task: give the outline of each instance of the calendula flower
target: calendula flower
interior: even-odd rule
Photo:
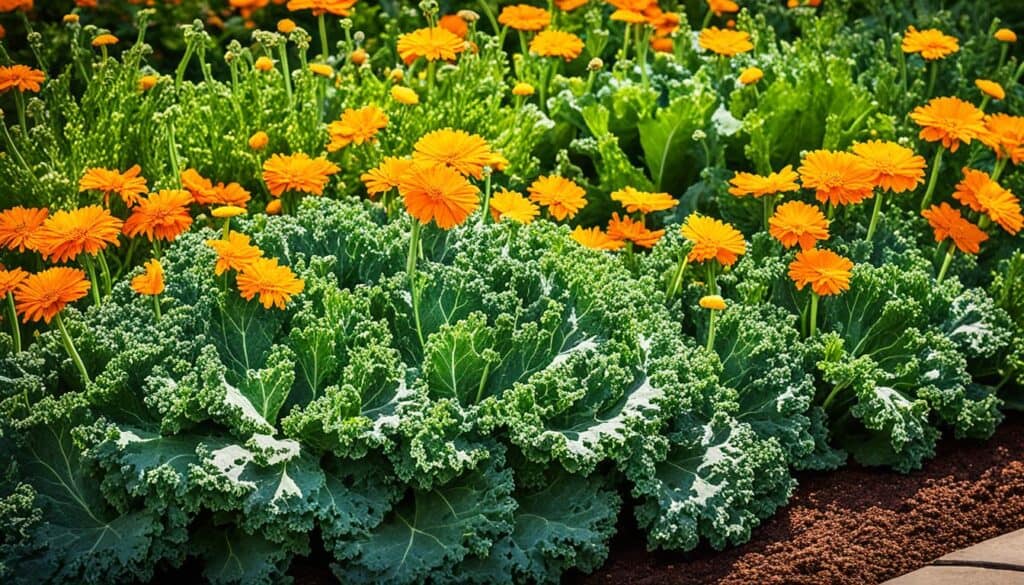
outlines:
[[[674,50],[674,43],[672,38],[668,37],[651,37],[650,44],[653,50],[662,53],[672,53]]]
[[[976,212],[983,213],[1009,233],[1015,236],[1024,226],[1024,216],[1021,212],[1019,199],[1012,193],[995,181],[985,172],[964,168],[964,178],[956,187],[953,197]]]
[[[115,44],[120,41],[117,37],[111,34],[105,34],[107,33],[96,36],[91,42],[92,47],[102,47],[111,45]]]
[[[33,9],[33,0],[0,0],[0,13],[12,12],[18,10],[28,11]]]
[[[729,193],[737,197],[750,196],[758,198],[768,195],[774,195],[782,193],[798,191],[800,187],[796,181],[799,177],[790,164],[782,169],[765,176],[742,172],[737,172],[730,181]]]
[[[93,257],[111,244],[118,246],[120,234],[123,222],[111,215],[109,211],[99,206],[90,206],[70,211],[58,211],[49,216],[33,237],[31,242],[45,258],[55,262],[63,262],[75,259],[83,253]]]
[[[439,27],[447,30],[461,39],[465,39],[469,31],[468,26],[465,20],[456,14],[448,14],[441,17],[438,22]]]
[[[248,301],[259,295],[259,299],[265,310],[275,306],[284,311],[292,296],[299,294],[304,290],[304,281],[297,278],[290,268],[278,265],[278,259],[259,258],[248,265],[237,275],[237,283],[241,296]]]
[[[313,15],[317,16],[328,13],[337,16],[346,17],[350,15],[351,10],[358,0],[289,0],[287,7],[290,11],[311,10]]]
[[[958,249],[967,254],[978,254],[982,243],[989,239],[988,235],[976,225],[962,217],[960,212],[944,202],[921,212],[923,217],[927,219],[934,232],[935,242],[941,242],[949,238]]]
[[[7,269],[0,267],[0,301],[9,294],[13,293],[16,289],[30,274],[19,268]]]
[[[334,76],[334,72],[333,68],[328,65],[321,63],[313,63],[308,65],[309,70],[316,75],[327,78],[330,78]]]
[[[769,233],[787,249],[791,248],[799,244],[802,250],[806,250],[814,248],[817,242],[829,239],[829,221],[818,207],[799,201],[789,201],[779,206],[769,221]]]
[[[539,208],[520,193],[503,189],[494,194],[491,199],[489,205],[490,212],[495,222],[499,222],[505,219],[523,224],[530,224],[539,214]]]
[[[274,62],[270,57],[262,56],[257,58],[254,64],[255,69],[261,72],[267,72],[271,71],[274,67]]]
[[[1017,36],[1015,32],[1010,29],[1006,28],[1001,28],[994,33],[994,38],[1001,42],[1008,43],[1013,43],[1017,42]]]
[[[570,235],[576,242],[585,247],[590,249],[604,251],[616,251],[622,249],[625,245],[624,241],[614,239],[610,237],[598,227],[584,228],[578,225]]]
[[[194,201],[201,205],[206,204],[213,199],[214,185],[210,180],[200,175],[195,169],[190,168],[181,172],[180,179],[183,188],[190,193]]]
[[[420,101],[418,94],[411,88],[404,86],[396,86],[391,87],[390,93],[393,100],[405,105],[417,105]]]
[[[724,14],[729,14],[739,12],[739,5],[735,2],[731,0],[707,0],[709,9],[717,16],[721,17]]]
[[[155,75],[144,75],[140,77],[138,84],[140,91],[147,91],[153,88],[159,82],[159,77]]]
[[[250,192],[244,188],[238,183],[232,183],[227,184],[219,183],[214,186],[213,190],[210,194],[210,198],[204,202],[196,201],[196,203],[210,205],[233,207],[245,207],[251,197]]]
[[[91,285],[82,270],[68,267],[55,267],[27,277],[18,286],[14,293],[17,311],[23,318],[23,323],[36,322],[43,319],[47,324],[69,304],[87,296]]]
[[[442,60],[447,61],[454,60],[465,48],[466,43],[462,38],[443,28],[436,27],[434,28],[422,28],[400,36],[397,45],[398,52],[403,61],[408,64],[420,58],[424,58],[428,61]]]
[[[399,192],[410,215],[425,225],[433,221],[442,229],[447,230],[463,223],[469,215],[479,207],[479,190],[460,174],[448,166],[443,165],[423,166],[415,165],[401,178],[398,188]]]
[[[678,12],[664,12],[656,3],[652,3],[644,13],[647,18],[648,24],[654,28],[654,38],[668,38],[679,30],[681,18]]]
[[[705,309],[715,311],[722,311],[727,308],[727,304],[723,297],[719,295],[704,295],[699,301],[699,306]]]
[[[702,262],[713,259],[724,266],[730,266],[736,262],[739,256],[744,254],[746,250],[746,245],[741,233],[732,226],[719,220],[697,214],[690,214],[681,229],[683,237],[694,244],[688,256],[690,262]]]
[[[286,18],[278,21],[277,26],[277,30],[282,34],[286,35],[291,33],[297,28],[297,24],[291,19]]]
[[[629,24],[642,24],[647,22],[647,17],[642,12],[625,9],[617,9],[608,17],[613,21],[623,22]]]
[[[796,257],[789,267],[789,276],[795,283],[798,290],[810,285],[814,293],[820,296],[837,295],[849,289],[853,262],[829,250],[814,249],[798,252]]]
[[[895,193],[899,193],[915,190],[919,185],[924,183],[926,160],[921,156],[917,155],[910,149],[893,142],[875,140],[854,145],[853,152],[864,160],[877,174],[875,185],[880,188]]]
[[[674,198],[668,193],[659,193],[643,192],[631,187],[626,187],[611,193],[611,199],[620,202],[625,208],[628,213],[640,213],[645,214],[660,211],[664,211],[672,208],[678,205],[678,200]]]
[[[361,66],[369,60],[369,54],[365,50],[361,48],[357,48],[349,54],[349,59],[351,63],[357,66]]]
[[[211,214],[214,218],[223,219],[227,219],[246,214],[247,212],[246,208],[230,205],[223,205],[215,208],[211,210]]]
[[[260,151],[266,148],[269,142],[269,137],[267,133],[263,131],[257,131],[248,139],[248,146],[255,151]]]
[[[413,164],[411,160],[394,157],[386,157],[377,167],[361,175],[360,179],[364,184],[371,198],[390,191],[398,186],[402,176],[409,172]]]
[[[755,84],[762,80],[764,75],[763,71],[759,68],[755,67],[749,67],[741,72],[738,81],[741,85],[747,86]]]
[[[297,153],[290,155],[276,154],[263,163],[263,178],[272,196],[279,197],[286,192],[297,192],[318,195],[322,195],[323,191],[329,180],[330,176],[340,171],[340,168],[324,158],[318,158],[314,159],[303,153]]]
[[[730,57],[751,51],[754,47],[750,40],[750,35],[746,32],[711,27],[701,31],[698,40],[700,47],[722,56]]]
[[[523,97],[528,97],[534,95],[535,89],[533,85],[523,82],[519,82],[515,84],[512,90],[512,94],[516,96]]]
[[[614,239],[631,242],[636,245],[645,248],[651,248],[665,235],[665,230],[651,230],[647,228],[642,221],[635,221],[630,216],[620,217],[618,212],[614,212],[608,226],[607,231],[608,236]]]
[[[268,215],[280,215],[282,211],[283,206],[280,199],[273,199],[266,204],[265,209],[265,213]]]
[[[161,263],[156,259],[151,259],[144,264],[144,272],[134,277],[130,283],[131,288],[138,294],[146,296],[154,296],[162,294],[165,289],[164,272]]]
[[[528,189],[531,200],[545,207],[554,219],[561,221],[565,219],[574,217],[586,204],[586,193],[584,189],[571,180],[557,176],[542,176],[535,180]]]
[[[143,233],[150,241],[158,240],[171,242],[188,229],[191,225],[193,220],[189,212],[188,207],[193,201],[191,194],[184,190],[161,190],[140,201],[124,224],[124,234],[133,237]]]
[[[27,92],[38,93],[41,89],[41,84],[45,79],[45,74],[41,71],[24,65],[16,64],[14,65],[0,67],[0,93],[13,89],[23,93]]]
[[[976,87],[984,94],[993,99],[998,100],[1004,100],[1006,96],[1004,88],[997,82],[984,79],[976,79],[975,82]]]
[[[570,12],[568,11],[573,11],[587,4],[590,0],[555,0],[556,7],[563,11]]]
[[[530,52],[542,57],[558,57],[570,62],[575,59],[583,52],[584,42],[576,35],[562,31],[546,30],[540,32],[530,41],[529,48]]]
[[[993,150],[999,159],[1010,158],[1014,164],[1020,164],[1024,159],[1024,117],[1001,114],[986,116],[985,123],[986,132],[979,137],[985,144]]]
[[[249,236],[232,230],[227,239],[206,240],[206,244],[217,252],[218,258],[214,270],[216,275],[219,276],[230,270],[237,271],[242,271],[256,260],[264,256],[259,248],[251,245]]]
[[[23,253],[27,249],[36,251],[37,246],[33,242],[34,238],[49,215],[49,210],[45,208],[27,208],[19,206],[1,211],[0,213],[0,246]]]
[[[539,31],[544,29],[550,24],[551,16],[547,10],[529,5],[523,4],[515,5],[505,6],[498,17],[498,22],[503,25],[515,30],[526,31]]]
[[[387,115],[378,106],[371,105],[356,109],[346,109],[339,120],[329,124],[327,130],[331,140],[326,149],[330,152],[335,152],[352,144],[361,145],[365,143],[375,141],[377,133],[386,127],[389,120]]]
[[[875,184],[877,173],[864,159],[851,153],[820,150],[806,154],[799,172],[804,188],[815,189],[818,202],[845,205],[859,203],[872,195]]]
[[[909,26],[905,34],[902,43],[902,51],[909,54],[918,53],[926,60],[937,60],[959,51],[959,44],[957,38],[943,34],[940,30],[930,29],[919,31],[913,26]]]
[[[87,170],[79,182],[79,192],[97,191],[103,194],[105,205],[109,206],[109,198],[111,194],[117,194],[128,207],[136,205],[148,191],[147,180],[140,175],[141,169],[140,165],[135,165],[122,173],[116,170],[101,168],[91,168]]]
[[[931,100],[927,105],[916,108],[910,115],[911,119],[921,127],[920,138],[932,142],[940,142],[953,153],[957,151],[961,142],[968,143],[984,135],[984,113],[974,105],[954,97],[939,97]]]
[[[462,131],[447,128],[428,133],[419,139],[414,146],[413,160],[423,165],[445,165],[464,175],[472,176],[478,180],[483,178],[483,167],[490,166],[496,161],[495,155],[486,141],[482,137]]]

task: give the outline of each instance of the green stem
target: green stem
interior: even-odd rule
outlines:
[[[113,278],[118,279],[130,268],[133,257],[139,238],[132,238],[130,243],[123,263]]]
[[[194,47],[191,43],[187,46],[181,61],[176,70],[175,84],[176,90],[180,90],[184,77],[187,66],[194,52]]]
[[[681,286],[684,274],[689,262],[689,256],[687,255],[680,261],[669,288],[666,296],[666,300],[670,300],[675,297]]]
[[[622,60],[624,61],[628,59],[629,51],[629,47],[631,36],[631,27],[630,23],[626,23],[625,26],[622,47]]]
[[[427,97],[432,97],[433,92],[436,81],[436,62],[432,60],[428,64],[428,68],[427,72],[428,82]]]
[[[325,63],[327,62],[329,54],[325,20],[325,15],[321,13],[318,17],[318,25],[322,51],[322,56]]]
[[[499,34],[500,27],[490,6],[488,0],[478,0],[478,4],[481,8],[491,25],[495,35]]]
[[[112,279],[110,270],[104,253],[102,250],[98,253],[97,257],[100,266],[102,279],[103,279],[104,291],[108,297],[112,291]]]
[[[877,228],[878,222],[883,205],[884,198],[883,193],[879,192],[876,197],[870,222],[866,238],[869,242],[872,240]]]
[[[91,379],[67,329],[62,318],[61,313],[56,313],[55,320],[62,337],[63,342],[66,349],[80,373],[84,382],[87,386],[91,383]]]
[[[178,185],[180,186],[181,176],[180,162],[178,156],[176,144],[175,127],[173,120],[168,123],[168,141],[169,159],[173,176]]]
[[[416,267],[418,256],[422,225],[418,220],[413,219],[413,224],[407,260],[406,270],[409,280],[415,324],[418,338],[422,348],[425,344],[419,312],[419,288],[416,281]]]
[[[10,321],[11,333],[13,341],[13,345],[14,353],[20,353],[22,349],[20,330],[14,298],[12,293],[8,291],[7,298],[7,303],[8,317]]]
[[[992,181],[998,181],[1005,169],[1008,163],[1009,156],[997,159],[992,175]]]
[[[540,104],[542,111],[547,112],[547,97],[549,93],[549,86],[553,79],[558,65],[557,58],[547,58],[549,59],[545,66],[544,76],[540,85]]]
[[[485,187],[485,192],[480,223],[482,225],[488,223],[489,213],[489,209],[492,187],[492,177],[493,173],[488,171],[486,176]]]
[[[940,145],[937,152],[932,166],[932,170],[926,192],[921,205],[921,211],[925,210],[930,206],[937,184],[938,177],[942,166],[945,151],[945,147]]]
[[[91,257],[86,254],[83,257],[83,261],[87,271],[91,284],[90,288],[94,303],[97,306],[101,305],[101,300],[100,289],[94,265]]]
[[[817,327],[817,320],[819,300],[820,298],[818,294],[812,292],[810,319],[810,337],[812,338],[816,335]]]
[[[708,294],[713,295],[718,294],[715,269],[716,265],[713,260],[709,260],[706,265]]]
[[[821,408],[826,411],[830,405],[848,385],[844,383],[836,385],[823,403]]]
[[[710,310],[710,317],[708,335],[707,339],[706,348],[709,351],[713,351],[714,344],[716,332],[716,319],[718,311],[716,310]]]
[[[951,241],[948,246],[947,252],[943,261],[943,263],[937,276],[937,284],[941,284],[943,281],[954,257],[956,248],[954,242]]]
[[[30,178],[33,184],[41,191],[44,189],[43,185],[32,169],[27,163],[16,146],[9,132],[5,123],[4,124],[1,117],[0,119],[0,130],[2,130],[8,147]]]
[[[933,60],[930,65],[930,76],[928,88],[926,96],[931,97],[933,94],[935,85],[936,85],[938,70],[938,60]]]
[[[223,236],[222,236],[225,241],[229,240],[230,232],[230,218],[225,218],[223,229]]]
[[[701,26],[701,30],[708,28],[713,16],[713,11],[709,8],[706,13]]]
[[[26,118],[24,97],[20,90],[15,89],[14,94],[19,123],[22,133],[27,140],[28,137],[28,127]]]
[[[282,68],[284,84],[289,105],[293,104],[293,96],[290,69],[286,43],[282,43],[279,47],[279,54]]]
[[[162,318],[161,312],[160,303],[160,295],[152,295],[154,306],[154,310],[157,322]]]
[[[158,240],[154,239],[152,242],[154,257],[159,260],[161,258],[162,254],[161,246]]]
[[[479,383],[478,388],[475,399],[474,404],[478,404],[480,402],[488,377],[491,364],[490,362],[487,362]]]

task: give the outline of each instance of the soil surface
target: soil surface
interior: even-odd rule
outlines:
[[[647,553],[642,535],[632,522],[632,515],[624,515],[607,564],[593,575],[570,575],[565,582],[574,585],[637,584],[696,584],[741,585],[756,584],[871,585],[916,570],[945,554],[1005,533],[1024,528],[1024,416],[1014,415],[1000,426],[995,436],[987,441],[942,441],[936,456],[919,471],[906,475],[852,466],[834,472],[798,474],[799,485],[790,503],[756,530],[750,543],[726,551],[700,550],[689,553]]]

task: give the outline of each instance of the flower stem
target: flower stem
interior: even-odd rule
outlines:
[[[87,385],[91,384],[91,379],[67,329],[62,318],[61,313],[56,313],[55,320],[61,334],[64,345],[69,355],[79,371],[85,384]]]
[[[20,330],[16,308],[13,293],[8,292],[7,297],[7,302],[8,318],[10,322],[14,353],[20,353],[22,349]]]
[[[97,256],[101,270],[101,274],[103,281],[105,295],[109,296],[112,291],[112,279],[109,267],[103,251],[101,250]]]
[[[943,263],[937,276],[937,284],[941,284],[943,281],[954,257],[956,248],[954,242],[950,241]]]
[[[22,133],[27,140],[28,137],[28,127],[26,119],[24,97],[20,90],[15,90],[14,93],[18,118]]]
[[[810,319],[810,337],[812,338],[816,335],[817,327],[817,320],[819,300],[820,298],[818,294],[812,292]]]
[[[424,337],[422,331],[421,321],[419,311],[419,299],[420,291],[416,281],[416,267],[418,256],[422,225],[419,221],[414,219],[410,240],[410,245],[408,253],[406,269],[409,280],[415,324],[418,337],[421,347],[425,345]]]
[[[154,310],[157,322],[161,319],[160,296],[158,295],[153,295]]]
[[[707,289],[709,295],[713,295],[718,294],[716,278],[715,263],[714,261],[707,261]]]
[[[318,17],[318,26],[322,50],[323,59],[326,64],[329,55],[325,19],[325,15],[321,13]]]
[[[293,103],[293,98],[290,68],[288,58],[286,43],[282,43],[279,47],[279,54],[282,67],[283,79],[289,106]]]
[[[884,197],[882,193],[877,193],[870,222],[866,238],[867,241],[871,241],[876,231],[881,210],[882,210]]]
[[[481,8],[491,25],[495,35],[499,34],[500,27],[490,6],[488,0],[478,0],[478,4]]]
[[[930,71],[930,76],[928,89],[926,95],[930,98],[933,94],[937,79],[938,69],[938,61],[936,60],[931,62]]]
[[[480,221],[481,225],[486,224],[490,215],[489,210],[490,201],[492,189],[492,172],[487,172],[486,177],[484,199],[482,209],[482,213]]]
[[[229,240],[230,232],[230,218],[225,218],[223,229],[223,236],[222,236],[225,241]]]
[[[940,145],[937,152],[932,166],[932,170],[927,189],[921,205],[922,211],[928,208],[931,203],[937,183],[939,173],[941,169],[946,148]]]
[[[100,289],[94,265],[91,257],[87,255],[83,255],[84,262],[91,284],[90,288],[95,306],[100,306],[102,301],[101,300]]]
[[[681,286],[684,274],[689,262],[689,256],[687,255],[680,261],[669,288],[666,296],[666,300],[670,300],[675,297]]]
[[[709,351],[713,351],[716,332],[716,321],[718,310],[710,310],[710,316],[709,327],[706,348]]]

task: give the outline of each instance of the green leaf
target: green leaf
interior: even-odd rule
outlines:
[[[699,143],[693,139],[695,131],[707,128],[717,97],[714,91],[702,86],[695,86],[692,92],[673,98],[666,108],[659,109],[653,118],[639,122],[637,126],[646,163],[655,189],[661,191],[668,191],[679,195],[684,187],[691,184],[696,175],[695,169],[706,165],[709,161],[703,161]]]

